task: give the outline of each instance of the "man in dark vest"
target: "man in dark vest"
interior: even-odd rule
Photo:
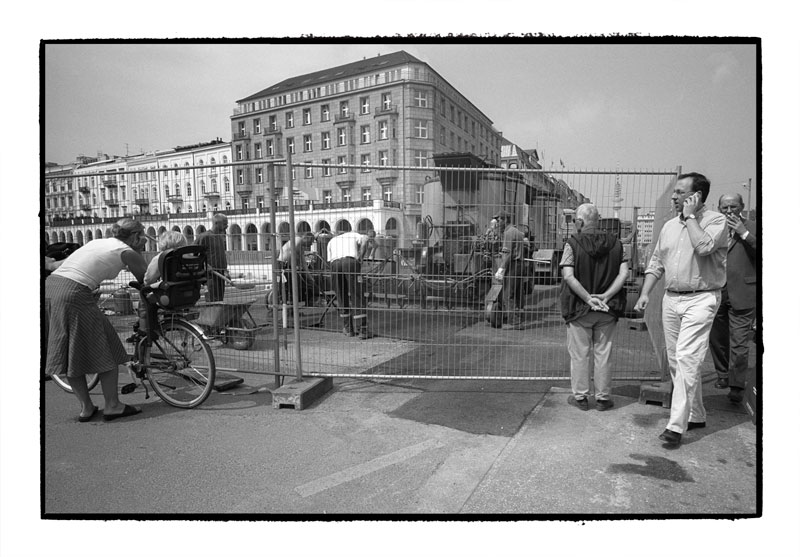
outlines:
[[[628,274],[628,266],[620,240],[613,234],[598,229],[599,215],[596,206],[587,203],[579,206],[576,212],[576,233],[571,236],[565,245],[560,265],[563,279],[561,286],[560,298],[562,315],[567,325],[568,350],[571,362],[570,372],[573,395],[569,397],[569,403],[582,410],[589,410],[590,379],[594,363],[594,393],[597,410],[603,411],[612,408],[614,404],[610,396],[611,378],[609,363],[616,323],[625,310],[626,294],[623,286]]]
[[[726,217],[728,230],[726,285],[722,290],[721,302],[711,329],[710,338],[710,347],[718,378],[714,386],[721,389],[730,388],[728,397],[731,402],[738,403],[742,401],[748,367],[750,335],[756,312],[756,295],[758,248],[755,222],[742,220],[741,214],[744,204],[740,194],[726,194],[720,198],[718,210]]]

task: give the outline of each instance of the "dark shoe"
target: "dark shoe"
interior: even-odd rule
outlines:
[[[716,389],[725,389],[729,387],[729,382],[727,378],[718,378],[714,385]]]
[[[142,412],[142,410],[132,406],[125,404],[123,412],[116,414],[103,414],[103,420],[107,422],[115,420],[121,418],[132,416],[138,414]]]
[[[588,400],[585,398],[581,399],[577,399],[573,396],[571,394],[568,398],[568,404],[576,407],[581,410],[587,411],[589,408]]]
[[[728,395],[728,399],[733,403],[741,403],[743,399],[743,389],[737,388],[731,388],[731,389]]]
[[[356,333],[353,332],[349,325],[345,325],[343,328],[342,332],[347,336],[356,336]]]
[[[598,411],[605,411],[611,409],[614,405],[614,401],[610,399],[597,399],[596,402],[596,407]]]
[[[687,430],[699,429],[707,427],[706,426],[706,422],[690,422],[692,421],[688,422]]]
[[[681,434],[666,429],[663,433],[659,435],[659,439],[663,441],[668,445],[673,446],[678,446],[681,441]]]
[[[359,334],[359,338],[362,340],[366,340],[374,337],[375,335],[370,331],[366,328],[362,328]]]
[[[79,414],[78,421],[78,422],[83,423],[91,421],[96,414],[98,410],[98,406],[94,406],[92,412],[87,416],[80,416]]]

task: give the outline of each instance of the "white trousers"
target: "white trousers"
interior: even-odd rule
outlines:
[[[568,350],[571,362],[571,385],[573,393],[576,399],[583,399],[590,395],[590,377],[593,371],[596,400],[606,400],[610,399],[611,383],[611,376],[609,362],[617,320],[612,316],[603,312],[589,312],[588,314],[567,324],[567,330]]]
[[[702,398],[702,381],[700,369],[708,350],[710,330],[721,299],[720,290],[690,294],[677,294],[666,292],[663,299],[662,319],[664,331],[666,348],[673,388],[670,416],[666,429],[683,434],[686,430],[688,422],[706,422],[706,413]]]

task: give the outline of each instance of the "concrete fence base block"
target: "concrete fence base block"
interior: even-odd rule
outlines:
[[[320,398],[333,388],[333,380],[329,377],[323,378],[304,378],[301,380],[293,380],[285,384],[272,392],[272,406],[277,409],[284,408],[293,408],[297,410],[301,410],[307,407]]]
[[[665,408],[669,408],[671,406],[672,384],[668,380],[667,382],[652,383],[642,385],[640,389],[639,402],[641,404],[657,403],[658,404]]]

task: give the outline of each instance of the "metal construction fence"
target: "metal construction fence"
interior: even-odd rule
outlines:
[[[214,339],[218,370],[282,376],[461,379],[557,380],[569,378],[566,332],[559,305],[561,282],[559,266],[565,240],[575,231],[575,210],[581,203],[595,203],[601,215],[600,226],[619,235],[630,264],[627,313],[617,326],[612,363],[615,379],[652,379],[662,373],[653,345],[638,316],[632,312],[652,244],[658,199],[668,190],[679,171],[522,170],[443,164],[427,167],[406,167],[294,164],[291,159],[281,162],[287,178],[279,195],[267,174],[266,203],[253,208],[224,210],[230,223],[226,235],[229,281],[223,302],[198,303],[197,323]],[[343,331],[350,322],[343,319],[327,249],[330,239],[349,230],[361,233],[370,241],[357,278],[361,291],[349,305],[365,308],[366,320],[355,325],[354,336]],[[507,270],[519,278],[512,296],[494,295],[493,279],[500,261],[503,230],[492,225],[501,211],[525,238],[524,259]],[[212,207],[202,213],[136,214],[152,237],[167,229],[181,231],[191,243],[202,233],[210,233]],[[103,285],[102,303],[123,338],[130,334],[137,299],[125,287],[132,277],[125,273]],[[48,241],[72,239],[81,243],[106,235],[113,219],[88,218],[50,224],[46,230]],[[353,169],[352,177],[329,189],[321,185],[294,187],[313,168],[323,175]],[[311,233],[314,240],[301,257],[284,266],[276,260],[283,244],[299,246],[303,235]],[[254,176],[257,165],[236,165]],[[370,188],[360,187],[365,176],[376,181]],[[145,255],[148,259],[156,254],[152,241]]]

